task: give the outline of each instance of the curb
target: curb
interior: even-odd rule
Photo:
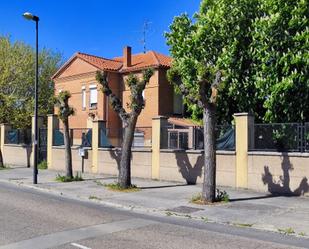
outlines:
[[[137,213],[144,214],[149,214],[157,216],[172,216],[176,218],[189,219],[193,220],[202,221],[206,223],[213,223],[222,225],[226,225],[235,227],[253,229],[260,231],[269,232],[306,239],[309,239],[309,235],[302,236],[296,233],[292,234],[286,234],[279,232],[277,228],[273,227],[268,224],[262,225],[264,224],[253,224],[249,227],[242,226],[238,223],[229,221],[223,222],[212,220],[207,217],[191,215],[192,214],[186,214],[174,212],[170,212],[166,210],[162,210],[157,208],[146,208],[142,206],[126,205],[116,203],[102,200],[85,198],[85,197],[78,195],[67,194],[47,188],[31,185],[27,183],[0,179],[0,182],[11,184],[20,187],[36,190],[42,192],[48,193],[56,196],[60,196],[75,200],[87,202],[96,203],[107,207],[130,211]]]

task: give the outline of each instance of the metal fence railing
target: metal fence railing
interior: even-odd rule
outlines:
[[[32,138],[31,129],[11,129],[5,131],[5,138],[4,140],[5,144],[16,144],[16,145],[20,144],[24,144],[28,145],[31,144],[32,140]]]
[[[309,123],[302,124],[300,123],[274,123],[270,124],[254,124],[254,150],[261,151],[279,151],[304,152],[309,151]]]
[[[101,148],[116,147],[121,147],[123,141],[124,129],[103,128],[99,130],[99,147]],[[150,148],[151,146],[152,132],[152,128],[150,127],[136,127],[135,130],[134,134],[132,147],[135,148]]]
[[[204,149],[204,132],[203,127],[191,126],[193,127],[181,127],[173,125],[169,125],[161,128],[161,149],[187,149],[200,150]],[[216,125],[216,142],[217,150],[235,150],[235,129],[233,125]]]
[[[84,128],[73,128],[75,129],[70,129],[70,136],[71,144],[72,146],[76,146],[91,147],[92,145],[92,129]],[[54,133],[53,140],[53,145],[56,146],[60,146],[64,145],[64,130],[62,129],[55,129],[53,135]]]

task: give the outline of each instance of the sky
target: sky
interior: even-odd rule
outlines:
[[[199,8],[200,0],[82,0],[10,0],[8,1],[4,0],[0,2],[0,35],[10,35],[13,41],[20,40],[33,46],[35,41],[35,23],[28,21],[21,16],[25,12],[30,12],[40,17],[39,28],[39,47],[51,48],[55,51],[62,53],[65,61],[78,51],[108,58],[119,56],[122,54],[122,48],[127,45],[131,46],[134,53],[143,52],[143,46],[142,42],[143,36],[142,32],[145,21],[150,23],[146,38],[146,42],[147,50],[154,50],[168,55],[168,48],[165,41],[164,32],[169,30],[169,26],[175,16],[185,12],[192,16]]]

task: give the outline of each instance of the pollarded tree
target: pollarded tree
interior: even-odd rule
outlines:
[[[256,14],[256,1],[240,0],[224,0],[220,1],[208,0],[204,0],[201,4],[200,11],[195,16],[195,20],[190,19],[186,14],[176,17],[170,27],[170,32],[166,34],[167,40],[173,60],[172,67],[168,73],[169,80],[174,83],[176,89],[183,94],[186,104],[203,110],[204,138],[204,166],[205,164],[202,198],[205,201],[211,202],[215,201],[216,177],[216,156],[215,151],[216,147],[215,138],[217,99],[222,88],[231,87],[231,81],[230,77],[231,72],[237,72],[239,81],[246,83],[250,83],[247,70],[251,63],[250,58],[247,54],[251,41],[249,37],[253,19]],[[224,79],[221,78],[224,73]],[[251,98],[246,101],[250,102]]]
[[[73,108],[69,106],[69,100],[71,96],[70,92],[66,91],[63,91],[59,93],[59,94],[56,98],[56,105],[58,108],[58,116],[61,121],[62,121],[64,130],[64,135],[65,155],[65,159],[66,177],[71,179],[73,178],[72,157],[71,146],[71,142],[69,130],[69,117],[74,114],[74,110]]]
[[[120,166],[118,178],[118,183],[121,188],[129,188],[131,185],[131,149],[133,141],[136,124],[138,117],[146,104],[142,95],[143,91],[148,83],[153,73],[153,69],[148,69],[144,71],[141,79],[134,75],[133,74],[129,75],[126,81],[131,93],[130,99],[130,103],[127,104],[131,112],[128,112],[123,108],[121,100],[113,93],[109,86],[107,74],[106,72],[97,72],[96,78],[98,82],[102,85],[102,91],[105,95],[109,97],[110,104],[114,110],[119,116],[123,123],[124,130],[123,141],[122,145]]]

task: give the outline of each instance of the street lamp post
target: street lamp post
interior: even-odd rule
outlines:
[[[35,52],[36,50],[35,59],[35,98],[34,119],[34,149],[33,153],[34,157],[33,174],[33,184],[37,184],[37,180],[38,170],[37,166],[38,162],[38,27],[39,17],[36,16],[28,12],[27,12],[23,14],[24,19],[35,21],[36,25],[36,45]]]

